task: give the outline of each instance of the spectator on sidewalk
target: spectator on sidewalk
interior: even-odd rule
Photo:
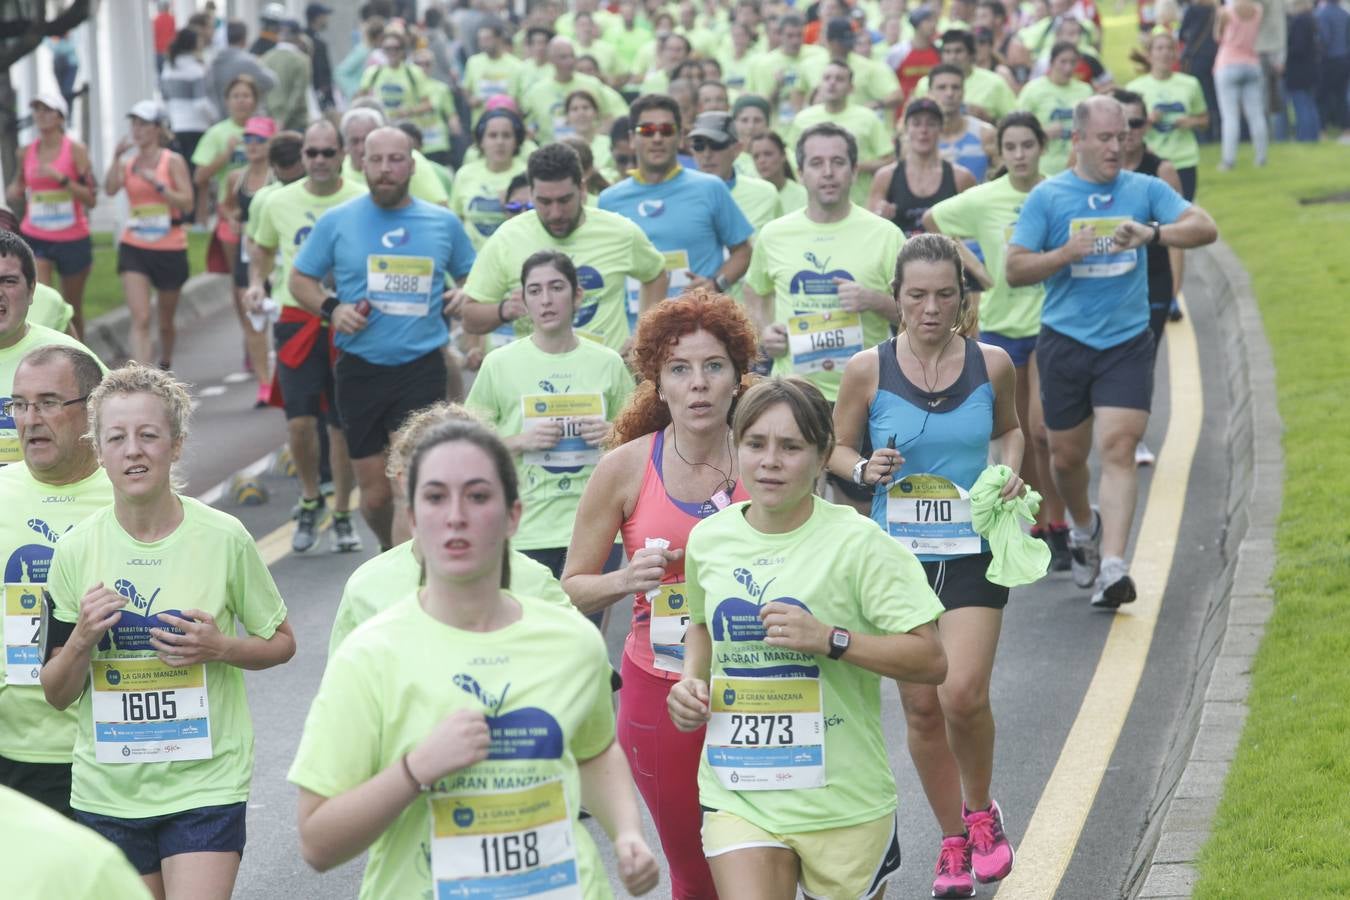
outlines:
[[[187,27],[178,32],[166,55],[165,63],[160,74],[160,89],[166,105],[170,129],[175,137],[173,147],[188,163],[190,176],[195,176],[196,166],[192,158],[203,135],[216,122],[215,107],[208,95],[206,81],[207,69],[202,57],[203,42],[200,31]],[[194,205],[194,212],[189,221],[204,221],[207,212],[206,193],[200,192]]]
[[[264,7],[261,15],[260,32],[258,37],[249,48],[249,52],[256,57],[261,57],[275,47],[279,40],[281,24],[287,19],[287,14],[284,4],[276,2],[270,2]]]
[[[336,104],[333,92],[333,72],[327,44],[321,35],[327,27],[332,8],[321,3],[313,2],[307,5],[305,10],[306,22],[305,34],[310,44],[310,56],[312,64],[312,83],[320,111],[332,110]]]
[[[1322,121],[1333,137],[1339,130],[1341,143],[1350,144],[1350,117],[1347,113],[1347,87],[1350,83],[1350,13],[1345,10],[1339,0],[1325,0],[1315,12],[1322,52],[1318,90],[1318,106]]]
[[[309,123],[308,99],[312,81],[312,61],[300,44],[302,27],[296,20],[286,20],[279,27],[277,44],[262,57],[262,63],[276,75],[277,85],[267,96],[267,105],[269,111],[282,129],[303,132]]]
[[[207,69],[206,80],[207,95],[214,105],[217,118],[224,118],[228,113],[225,96],[229,85],[241,75],[249,75],[257,85],[260,98],[266,97],[276,83],[276,76],[256,58],[243,48],[247,39],[247,26],[242,22],[233,19],[226,27],[227,46],[219,51],[211,61]]]
[[[156,57],[156,71],[160,72],[166,59],[170,46],[173,42],[177,32],[177,28],[169,0],[159,0],[157,5],[158,11],[152,22],[153,38]]]
[[[1240,115],[1246,118],[1254,149],[1256,166],[1264,166],[1267,157],[1268,121],[1264,80],[1255,46],[1263,13],[1261,5],[1253,0],[1237,0],[1219,11],[1215,31],[1219,46],[1214,71],[1221,118],[1222,151],[1220,171],[1231,170],[1235,165],[1241,126]]]
[[[1270,129],[1275,140],[1283,141],[1288,139],[1288,121],[1283,80],[1286,64],[1287,40],[1287,13],[1285,0],[1259,0],[1263,10],[1263,15],[1256,39],[1256,47],[1265,84],[1265,100]]]
[[[1291,4],[1292,15],[1288,25],[1287,65],[1285,72],[1285,91],[1295,117],[1294,139],[1301,142],[1317,142],[1321,131],[1321,121],[1316,101],[1320,64],[1320,51],[1317,22],[1313,10],[1313,0],[1294,0]]]

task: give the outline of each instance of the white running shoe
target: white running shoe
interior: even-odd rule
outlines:
[[[1135,462],[1137,467],[1152,467],[1156,462],[1156,456],[1146,444],[1142,440],[1138,442],[1135,453]]]

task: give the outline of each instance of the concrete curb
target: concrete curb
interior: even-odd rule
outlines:
[[[1191,896],[1197,878],[1196,861],[1208,838],[1245,722],[1252,664],[1274,604],[1270,583],[1275,561],[1274,533],[1281,506],[1284,466],[1273,362],[1247,272],[1230,248],[1223,242],[1188,254],[1188,264],[1213,293],[1229,391],[1229,417],[1226,440],[1230,475],[1222,550],[1226,565],[1210,597],[1209,611],[1197,649],[1195,683],[1160,779],[1150,820],[1137,853],[1126,895],[1142,900]]]
[[[191,320],[209,317],[231,303],[230,279],[227,275],[203,273],[190,278],[183,287],[175,320],[179,328],[185,328]],[[129,357],[130,313],[123,305],[112,312],[99,316],[87,325],[85,332],[85,344],[107,363],[121,362]]]

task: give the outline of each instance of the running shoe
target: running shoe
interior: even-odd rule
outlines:
[[[968,830],[968,838],[971,849],[971,868],[976,879],[983,884],[1002,879],[1010,873],[1014,860],[1014,851],[1004,832],[1001,808],[991,799],[990,808],[972,812],[963,807],[963,818]]]
[[[318,538],[319,520],[324,507],[322,497],[314,500],[308,500],[302,499],[295,517],[297,523],[292,542],[292,550],[297,553],[304,553],[313,548]]]
[[[935,872],[932,891],[933,898],[958,898],[973,897],[975,893],[975,882],[971,866],[971,844],[965,835],[943,837]]]
[[[350,512],[340,512],[334,511],[332,518],[332,542],[334,552],[342,553],[360,551],[362,547],[362,542],[352,523]]]
[[[1069,528],[1062,524],[1058,525],[1052,524],[1046,528],[1046,540],[1050,547],[1051,553],[1051,561],[1050,570],[1056,572],[1070,571],[1072,566],[1072,554],[1069,537]]]
[[[1081,538],[1078,529],[1072,529],[1069,534],[1069,544],[1072,558],[1071,563],[1072,577],[1077,587],[1085,589],[1093,587],[1101,567],[1100,549],[1102,525],[1099,511],[1093,506],[1093,523],[1091,537]]]
[[[1102,562],[1100,573],[1095,580],[1094,591],[1091,600],[1091,605],[1098,608],[1114,609],[1123,604],[1133,602],[1136,598],[1136,589],[1123,560],[1116,558],[1112,558]]]
[[[1142,440],[1138,442],[1135,453],[1135,462],[1137,467],[1152,467],[1156,462],[1156,456],[1146,444]]]

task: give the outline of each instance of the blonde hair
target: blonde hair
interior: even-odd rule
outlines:
[[[449,421],[464,420],[483,424],[482,418],[474,411],[458,403],[442,401],[412,412],[403,422],[392,440],[386,466],[386,475],[396,486],[405,474],[415,450],[424,437],[436,426]]]
[[[169,427],[172,441],[181,444],[188,438],[192,406],[187,384],[176,380],[170,373],[132,361],[119,368],[110,371],[89,395],[87,402],[89,431],[86,435],[96,449],[100,447],[99,436],[103,406],[108,399],[143,394],[151,395],[161,401]],[[175,471],[171,476],[171,488],[180,492],[186,485]]]

